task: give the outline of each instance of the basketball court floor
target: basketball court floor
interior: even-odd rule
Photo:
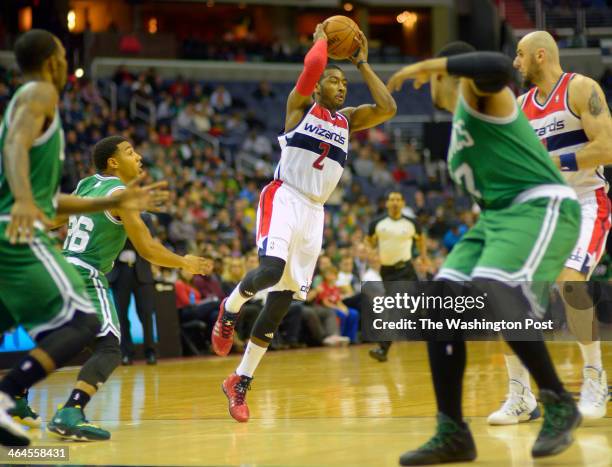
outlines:
[[[87,465],[156,465],[193,466],[224,465],[276,466],[396,466],[401,453],[426,441],[434,431],[435,406],[424,343],[397,343],[392,349],[388,363],[373,362],[367,354],[370,344],[338,349],[320,348],[268,353],[258,370],[248,397],[252,419],[246,424],[239,424],[229,417],[225,395],[220,390],[221,381],[237,366],[239,356],[198,358],[160,362],[157,366],[137,365],[119,368],[105,387],[90,404],[87,411],[90,420],[111,430],[113,438],[108,442],[82,443],[58,441],[37,430],[33,431],[36,446],[69,446],[70,464]],[[485,417],[504,400],[506,381],[501,342],[478,342],[469,344],[464,393],[464,409],[476,439],[479,455],[476,466],[536,466],[530,456],[530,450],[541,422],[505,427],[488,427]],[[608,418],[580,427],[575,444],[562,455],[538,461],[537,465],[564,466],[582,465],[591,467],[612,465],[612,407],[608,407]],[[78,370],[71,368],[58,372],[31,393],[31,402],[46,422],[58,406],[65,401]],[[580,353],[575,343],[563,342],[550,345],[557,368],[571,391],[578,392],[580,387]],[[612,344],[603,343],[604,364],[612,370]]]

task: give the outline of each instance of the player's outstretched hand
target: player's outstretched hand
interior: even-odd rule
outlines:
[[[118,209],[122,209],[142,211],[149,211],[156,212],[162,210],[169,197],[169,193],[167,189],[167,181],[162,181],[147,185],[141,186],[146,174],[142,173],[136,179],[132,180],[118,196],[119,200],[119,205]]]
[[[12,207],[10,214],[10,220],[6,230],[5,234],[11,244],[22,243],[28,243],[34,239],[34,222],[39,221],[45,224],[49,221],[36,205],[32,199],[28,200],[16,200]]]
[[[414,88],[419,89],[424,84],[428,82],[431,74],[426,65],[428,61],[407,65],[393,75],[389,80],[387,84],[387,87],[390,92],[400,91],[404,81],[410,79],[414,80]]]
[[[352,63],[357,66],[362,62],[367,62],[368,58],[368,42],[366,36],[361,30],[354,36],[354,40],[359,44],[359,48],[355,54],[348,58]]]
[[[323,40],[327,40],[327,36],[324,30],[324,23],[318,23],[316,27],[313,36],[313,42],[323,39]]]
[[[192,274],[196,274],[207,275],[212,272],[213,265],[213,261],[210,259],[196,256],[192,255],[185,255],[183,258],[185,262],[183,269]]]

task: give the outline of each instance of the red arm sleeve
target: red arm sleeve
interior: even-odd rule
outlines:
[[[316,41],[313,46],[306,55],[304,61],[304,68],[297,82],[296,87],[297,92],[303,96],[309,96],[314,92],[315,86],[324,71],[327,64],[327,41],[322,39]]]

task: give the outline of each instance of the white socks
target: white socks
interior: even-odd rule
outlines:
[[[225,310],[231,313],[238,313],[243,305],[253,297],[246,298],[239,292],[240,284],[239,282],[231,293],[227,299],[225,303]]]
[[[236,371],[236,375],[243,376],[253,377],[253,375],[262,358],[267,351],[267,347],[262,347],[255,344],[250,340],[242,358],[241,362]]]
[[[523,365],[520,360],[515,354],[505,355],[504,356],[508,372],[509,380],[515,380],[519,382],[531,391],[530,378],[529,372]]]
[[[579,342],[578,343],[582,354],[585,368],[587,366],[595,368],[598,370],[601,370],[603,366],[602,362],[600,341],[594,341],[589,344],[585,345]]]

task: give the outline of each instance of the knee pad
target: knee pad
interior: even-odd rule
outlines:
[[[254,337],[269,344],[272,340],[276,331],[282,320],[287,313],[293,297],[293,291],[284,291],[280,292],[269,292],[266,302],[255,323],[251,335]]]
[[[114,335],[110,334],[105,336],[98,338],[96,342],[93,354],[83,366],[78,376],[78,380],[83,381],[96,388],[102,385],[119,365],[121,361],[121,354],[119,341]]]
[[[50,332],[45,333],[45,335],[37,339],[39,347],[48,354],[55,363],[56,367],[60,367],[66,364],[70,359],[74,357],[89,343],[94,339],[100,328],[100,321],[95,313],[85,313],[77,311],[69,322],[63,326]]]
[[[281,280],[286,263],[283,259],[271,256],[264,256],[260,258],[260,263],[258,267],[247,274],[241,283],[240,290],[244,295],[251,296],[261,290],[263,290],[276,284]]]

